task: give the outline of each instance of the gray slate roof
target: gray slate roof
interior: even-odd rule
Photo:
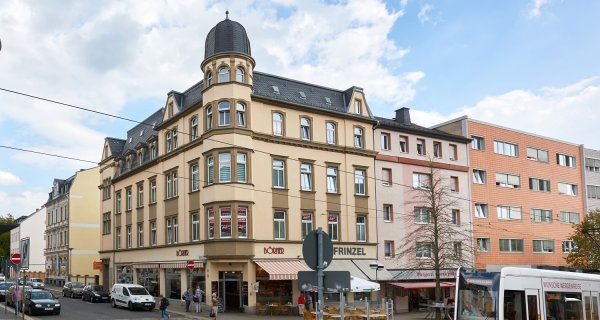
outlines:
[[[108,137],[106,138],[111,154],[112,154],[117,156],[122,154],[124,145],[125,145],[126,140]]]
[[[379,123],[377,127],[385,128],[393,130],[405,131],[424,136],[449,140],[457,142],[465,143],[469,143],[471,140],[462,136],[452,134],[436,129],[432,129],[414,124],[415,123],[408,124],[400,123],[392,119],[385,118],[379,117],[374,117]]]
[[[210,30],[206,38],[205,47],[205,59],[207,59],[214,55],[221,53],[233,52],[246,54],[251,56],[251,51],[250,42],[245,29],[240,23],[227,18],[220,22]]]

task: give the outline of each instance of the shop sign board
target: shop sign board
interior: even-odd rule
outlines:
[[[435,270],[425,269],[418,269],[416,270],[405,270],[400,272],[395,278],[397,280],[428,280],[435,279]],[[456,270],[452,269],[445,269],[440,271],[440,279],[452,279],[456,278]]]

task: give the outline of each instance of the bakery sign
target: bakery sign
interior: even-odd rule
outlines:
[[[263,247],[263,253],[272,255],[274,254],[278,255],[281,254],[285,254],[285,248],[281,247],[280,247],[267,246]]]
[[[361,247],[357,247],[335,246],[333,248],[333,253],[335,257],[335,255],[356,256],[363,256],[367,255],[365,248]]]
[[[428,280],[435,279],[435,270],[418,269],[416,270],[405,270],[400,272],[396,277],[396,279],[401,280]],[[447,269],[445,270],[440,270],[440,279],[451,279],[456,277],[456,270]]]

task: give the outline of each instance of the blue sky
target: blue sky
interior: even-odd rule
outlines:
[[[183,91],[203,77],[199,69],[204,53],[204,40],[209,29],[223,19],[226,8],[231,11],[230,18],[243,24],[247,28],[258,70],[340,89],[356,85],[365,89],[369,105],[377,116],[392,117],[395,109],[406,105],[411,108],[414,123],[431,125],[462,115],[599,149],[596,137],[600,100],[600,36],[600,2],[547,0],[513,1],[431,1],[401,0],[384,2],[377,0],[350,1],[284,0],[260,1],[24,1],[0,0],[0,87],[42,96],[135,119],[142,120],[162,106],[169,90]],[[94,161],[99,160],[104,136],[124,138],[130,123],[26,98],[0,91],[0,145],[36,150]],[[12,213],[17,216],[31,213],[44,203],[54,178],[66,178],[91,164],[34,155],[0,148],[0,214]]]

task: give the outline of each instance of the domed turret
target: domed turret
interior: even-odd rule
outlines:
[[[226,19],[220,22],[210,30],[207,36],[205,44],[205,60],[215,55],[223,53],[239,53],[251,56],[250,42],[247,35],[244,27],[239,23],[228,18],[228,11],[227,14]]]

